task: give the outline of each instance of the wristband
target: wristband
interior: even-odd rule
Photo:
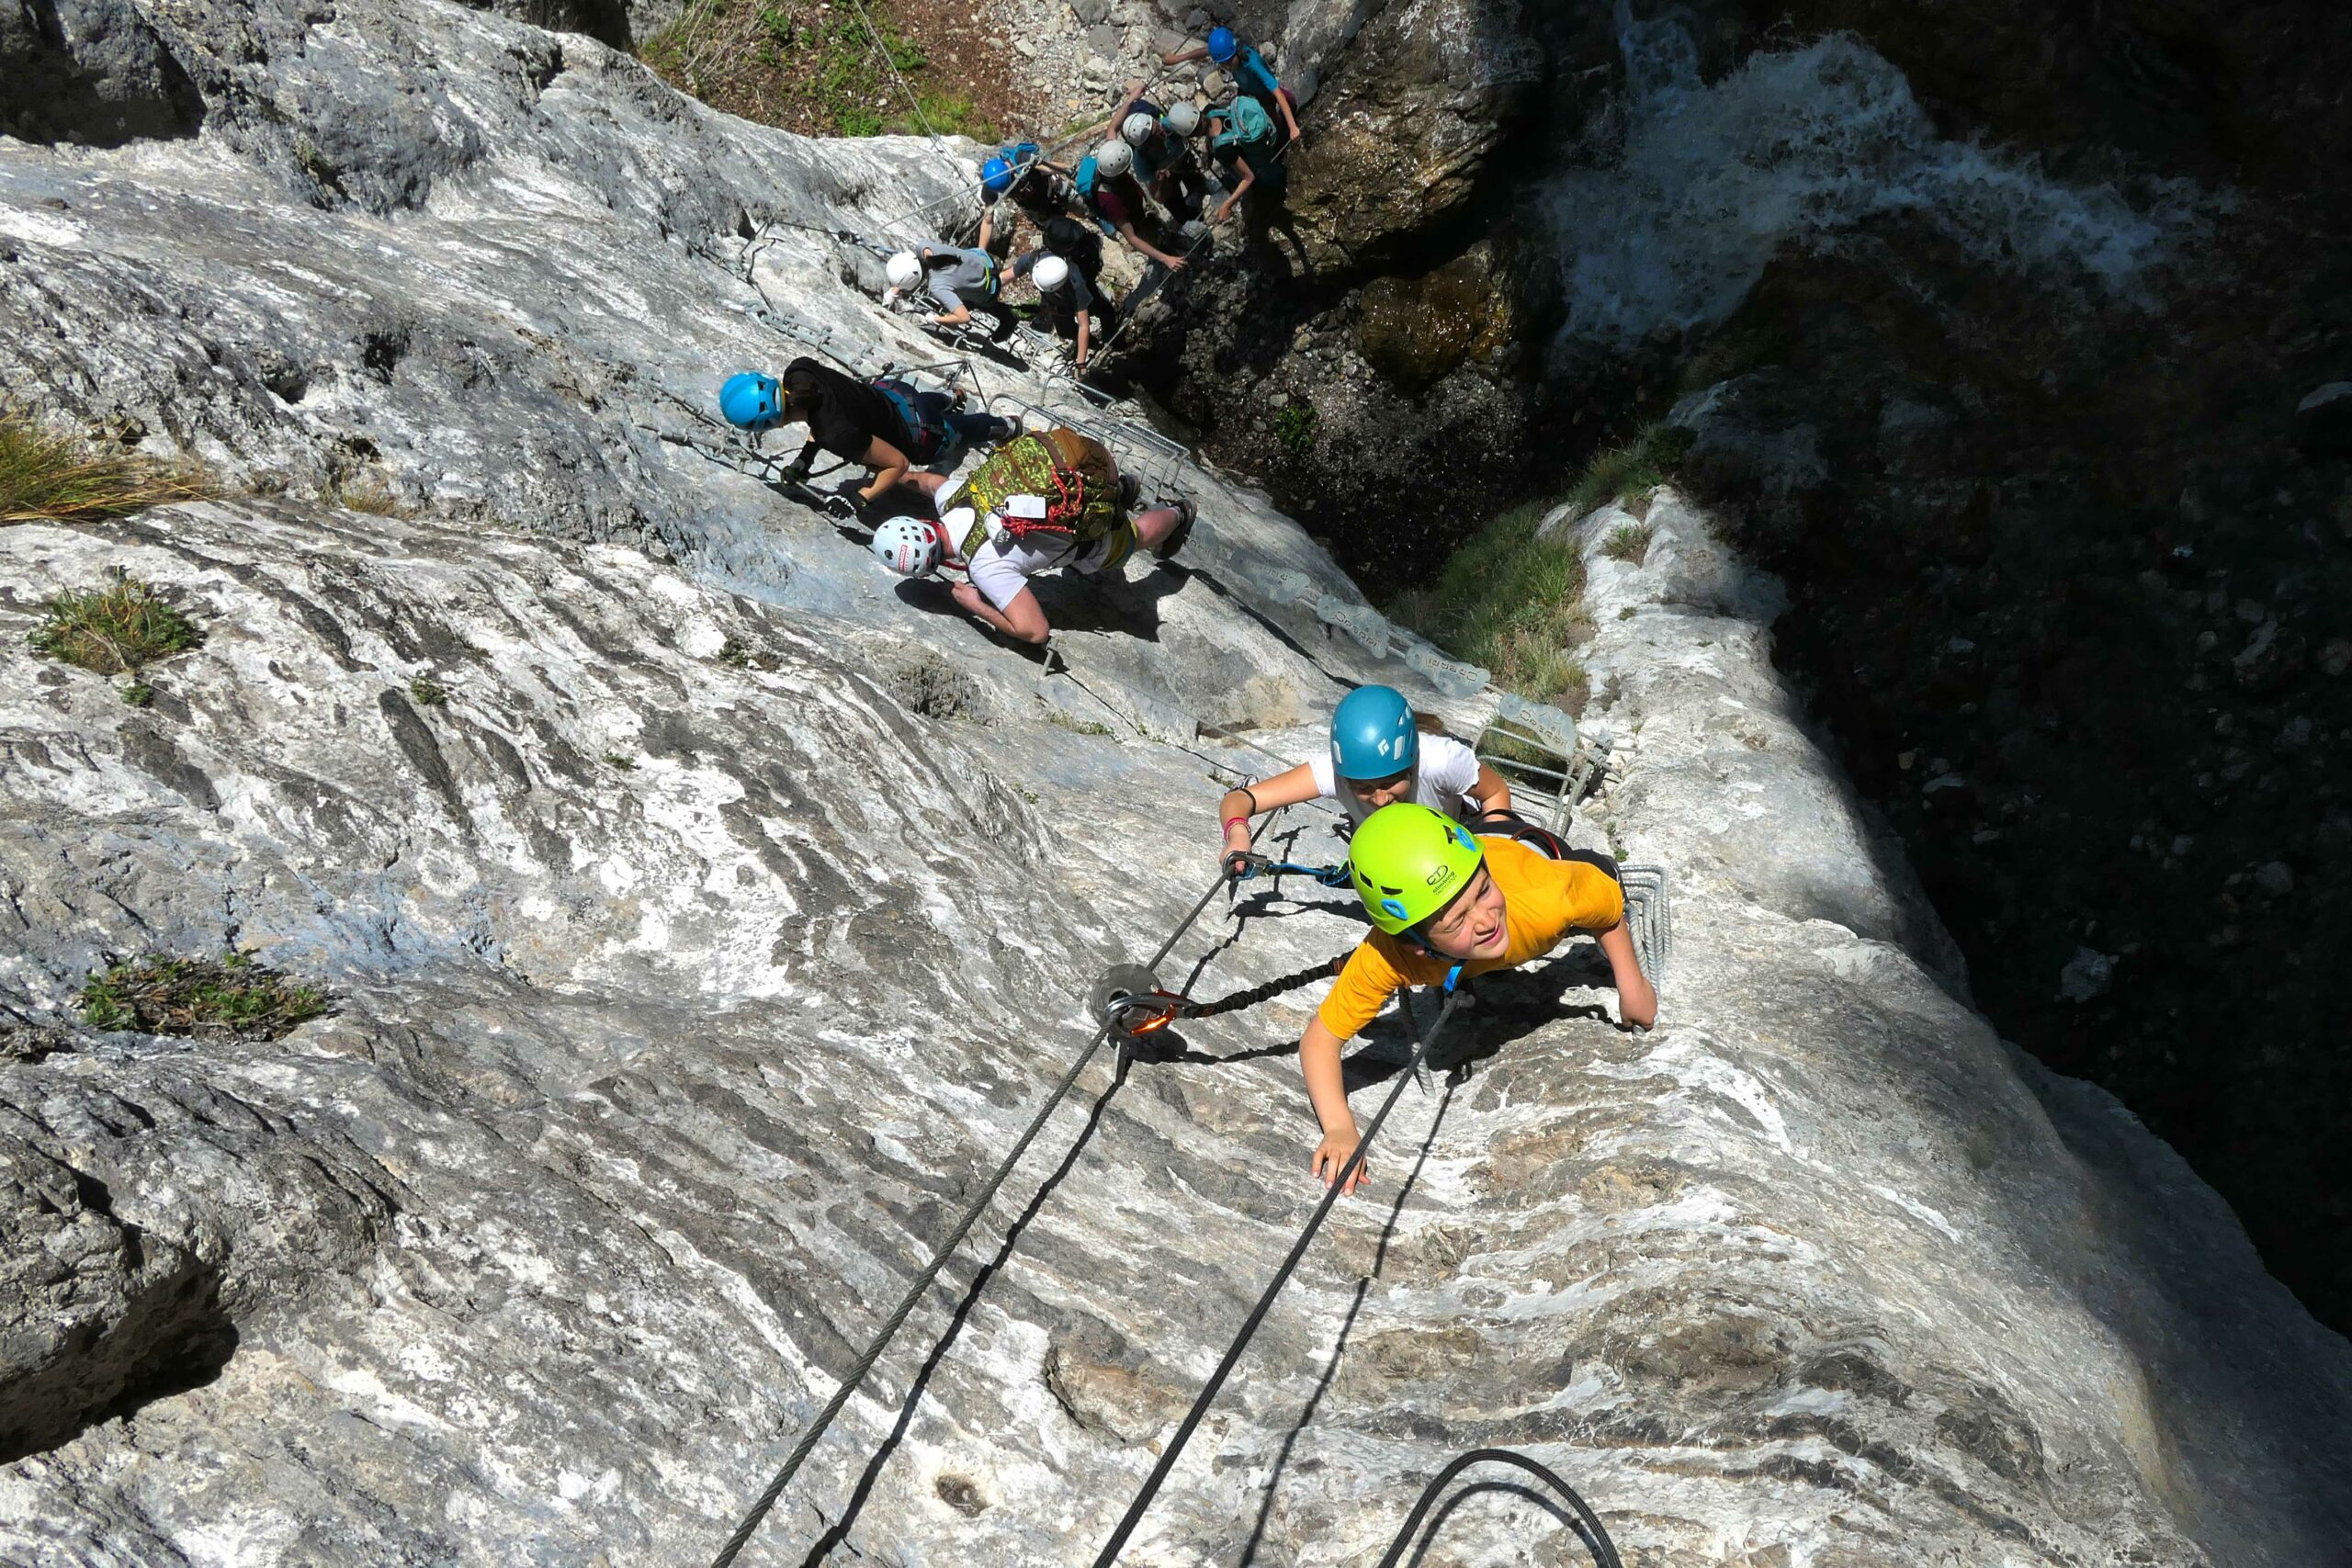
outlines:
[[[1225,830],[1229,832],[1235,825],[1239,824],[1246,828],[1250,818],[1245,816],[1235,816],[1225,819],[1223,825]]]

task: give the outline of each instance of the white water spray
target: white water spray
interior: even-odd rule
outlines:
[[[1637,20],[1624,0],[1615,12],[1627,89],[1623,152],[1611,167],[1572,170],[1553,185],[1548,200],[1566,261],[1566,338],[1622,349],[1661,327],[1682,331],[1727,318],[1782,246],[1828,250],[1869,219],[1894,213],[1919,217],[1987,268],[2036,287],[2088,290],[2111,299],[2137,299],[2145,272],[2200,225],[2188,186],[2165,186],[2143,210],[2109,186],[2069,186],[2045,176],[2034,161],[1939,137],[1897,69],[1851,36],[1832,36],[1798,50],[1757,54],[1711,86],[1701,80],[1696,45],[1679,19]]]

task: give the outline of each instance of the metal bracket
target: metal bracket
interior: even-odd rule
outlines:
[[[1644,974],[1655,984],[1660,979],[1671,955],[1672,929],[1668,872],[1663,866],[1649,864],[1623,864],[1619,870],[1634,945]]]

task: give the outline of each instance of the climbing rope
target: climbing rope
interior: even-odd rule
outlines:
[[[1448,1464],[1430,1481],[1375,1568],[1397,1568],[1423,1519],[1447,1484],[1463,1472],[1479,1463],[1493,1462],[1512,1465],[1537,1477],[1561,1496],[1574,1515],[1575,1527],[1599,1568],[1622,1568],[1622,1562],[1600,1519],[1579,1495],[1551,1469],[1516,1450],[1483,1447],[1464,1453]]]
[[[775,1476],[713,1560],[712,1568],[729,1568],[759,1529],[792,1479],[922,1299],[1083,1070],[1111,1035],[1110,1020],[1100,1021],[1091,1038],[1058,1080],[999,1166],[978,1191],[824,1406],[810,1424]],[[1228,879],[1222,872],[1145,964],[1155,969],[1202,915]]]
[[[1334,1205],[1343,1194],[1406,1087],[1417,1080],[1427,1055],[1463,997],[1456,987],[1462,972],[1457,964],[1445,979],[1446,1002],[1417,1044],[1405,1071],[1399,1072],[1393,1088],[1363,1131],[1356,1149],[1333,1179],[1288,1254],[1230,1345],[1097,1558],[1092,1568],[1112,1568],[1146,1512]]]

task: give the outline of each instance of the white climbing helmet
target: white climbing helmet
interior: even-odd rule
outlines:
[[[1113,140],[1104,143],[1094,155],[1098,173],[1114,177],[1127,174],[1133,165],[1133,151],[1124,141]]]
[[[1049,255],[1040,259],[1034,271],[1034,280],[1040,292],[1057,292],[1068,285],[1070,271],[1068,262],[1061,257]]]
[[[1170,132],[1181,139],[1189,138],[1197,132],[1201,122],[1200,110],[1193,103],[1183,102],[1170,106],[1164,117],[1164,122]]]
[[[902,290],[911,288],[922,276],[922,265],[912,252],[905,251],[890,255],[886,264],[886,275],[890,287]]]
[[[931,525],[910,516],[888,518],[876,528],[870,546],[875,556],[894,572],[903,576],[914,576],[928,572],[938,564],[942,550],[937,534]]]
[[[1158,123],[1150,114],[1139,110],[1127,116],[1121,125],[1121,135],[1127,143],[1135,147],[1142,147],[1150,140]]]

